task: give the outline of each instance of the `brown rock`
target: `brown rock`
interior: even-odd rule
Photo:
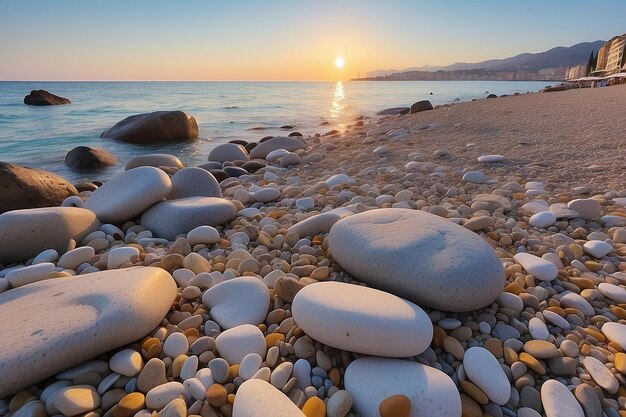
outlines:
[[[279,277],[274,286],[274,288],[278,297],[287,302],[291,303],[296,295],[304,286],[294,279],[289,277]]]
[[[74,186],[61,177],[53,173],[41,170],[24,167],[8,163],[0,162],[0,213],[21,209],[58,206],[68,197],[76,195],[79,193]]]
[[[379,408],[379,413],[381,417],[409,417],[411,410],[411,401],[407,396],[403,395],[392,395],[381,402]]]
[[[433,107],[430,101],[428,100],[421,100],[411,105],[410,109],[410,113],[412,114],[433,109]]]
[[[207,391],[206,397],[210,404],[215,407],[219,408],[226,403],[228,393],[223,385],[215,383],[209,387]]]
[[[76,170],[95,170],[110,166],[116,165],[118,160],[110,153],[103,149],[83,146],[78,146],[68,152],[65,158],[65,163],[67,166]]]
[[[101,134],[101,138],[109,138],[132,143],[176,142],[197,138],[199,134],[197,123],[194,117],[181,111],[160,111],[151,113],[135,115],[126,118],[116,124],[112,127]]]
[[[157,358],[152,358],[146,363],[137,380],[137,388],[145,394],[154,387],[167,383],[165,363]]]
[[[24,104],[29,105],[39,106],[54,105],[71,104],[71,101],[69,99],[55,95],[44,90],[32,90],[29,95],[25,96],[24,100]]]

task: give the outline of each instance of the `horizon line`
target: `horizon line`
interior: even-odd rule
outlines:
[[[144,80],[134,79],[116,80],[112,79],[102,80],[95,79],[85,80],[69,80],[71,79],[64,80],[16,80],[6,79],[0,80],[0,82],[341,82],[354,80],[351,78],[347,79],[335,80],[282,80],[265,80],[261,79],[257,80],[252,79],[232,80],[211,79],[201,80],[152,80],[148,79]]]

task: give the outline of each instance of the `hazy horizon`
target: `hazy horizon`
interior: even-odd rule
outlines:
[[[230,3],[203,2],[196,0],[180,3],[140,0],[128,3],[118,0],[94,3],[65,0],[50,2],[31,0],[16,2],[0,0],[0,80],[7,81],[308,81],[345,80],[374,70],[447,65],[458,62],[474,62],[508,57],[527,52],[536,53],[556,47],[607,39],[626,30],[622,18],[626,11],[626,3],[614,0],[602,5],[612,13],[583,14],[579,11],[588,5],[582,1],[526,2],[522,5],[487,1],[476,3],[457,0],[433,4],[402,0],[388,2],[324,1],[291,3],[277,0]]]

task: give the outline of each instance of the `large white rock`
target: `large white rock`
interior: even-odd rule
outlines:
[[[563,307],[569,307],[574,308],[582,312],[586,316],[591,316],[596,315],[593,306],[584,298],[578,294],[571,292],[567,292],[559,301]]]
[[[238,160],[249,161],[249,156],[248,151],[241,145],[233,143],[225,143],[217,146],[211,150],[208,156],[208,161],[215,161],[223,163],[228,161],[230,162]]]
[[[234,218],[236,213],[236,207],[229,201],[221,198],[211,197],[191,197],[183,199],[164,201],[145,211],[141,217],[140,224],[157,236],[171,240],[175,239],[177,235],[186,234],[198,226],[207,225],[214,226],[222,224]]]
[[[232,417],[305,417],[305,415],[288,397],[279,390],[267,382],[259,379],[250,379],[239,386],[233,406]]]
[[[73,277],[51,279],[35,283],[0,294],[0,367],[2,374],[0,381],[0,398],[8,395],[66,369],[121,346],[134,342],[150,332],[161,323],[177,294],[177,287],[171,276],[162,268],[141,267],[110,271],[106,271]]]
[[[376,209],[351,216],[336,222],[329,233],[329,246],[333,257],[344,270],[366,283],[414,302],[419,305],[449,311],[470,311],[489,305],[503,291],[505,280],[502,264],[491,247],[479,236],[463,227],[426,212],[406,209]]]
[[[218,323],[223,329],[229,329],[244,324],[258,325],[264,321],[268,311],[270,301],[269,290],[265,283],[256,277],[244,276],[245,277],[234,278],[220,283],[206,290],[202,297],[203,304],[210,308],[210,313],[211,319]]]
[[[599,202],[593,199],[576,199],[571,201],[567,205],[568,208],[575,211],[579,213],[581,217],[588,220],[601,217],[601,207]]]
[[[256,353],[265,358],[266,348],[265,339],[260,329],[256,326],[248,324],[244,324],[239,326],[226,330],[219,334],[216,339],[216,347],[221,357],[231,364],[239,364],[245,356],[251,353]]]
[[[70,239],[80,242],[90,233],[100,228],[100,223],[93,212],[82,208],[68,207],[48,207],[44,208],[27,209],[11,211],[0,214],[0,263],[10,263],[24,261],[37,255],[45,250],[52,249],[62,254],[67,250]]]
[[[553,281],[558,275],[558,269],[552,262],[528,253],[522,252],[514,255],[514,260],[518,263],[530,274],[534,277],[542,281]]]
[[[143,166],[120,173],[116,175],[93,192],[86,201],[84,207],[94,212],[100,221],[108,223],[121,224],[136,217],[149,207],[165,198],[171,190],[171,181],[168,175],[163,171],[154,167]]]
[[[355,409],[361,417],[379,417],[378,409],[381,402],[389,396],[400,394],[407,396],[411,401],[411,416],[461,417],[461,402],[459,393],[453,381],[445,374],[437,369],[413,362],[397,359],[374,357],[367,357],[358,359],[350,363],[345,372],[344,380],[345,388],[352,396]]]
[[[596,383],[610,394],[616,394],[619,387],[619,383],[613,374],[601,361],[594,357],[589,356],[582,359],[582,364],[589,374]]]
[[[153,154],[149,154],[141,155],[134,157],[126,164],[125,169],[127,171],[131,169],[143,166],[149,166],[153,167],[166,166],[170,167],[183,168],[183,164],[176,156],[169,154],[162,154],[157,153]]]
[[[250,159],[264,159],[271,152],[278,149],[284,149],[292,152],[306,147],[302,141],[293,137],[282,137],[275,137],[261,143],[251,150],[250,155]]]
[[[172,200],[190,197],[222,197],[221,189],[217,180],[210,172],[204,169],[196,167],[188,167],[180,170],[171,177],[172,187],[167,199]]]
[[[606,242],[598,240],[595,240],[586,242],[583,246],[583,250],[598,259],[602,258],[614,250],[612,245]]]
[[[616,285],[608,283],[600,283],[597,287],[601,294],[606,297],[619,303],[626,303],[626,287]]]
[[[467,350],[463,358],[463,366],[468,379],[484,392],[490,400],[497,404],[502,405],[506,404],[510,400],[511,388],[508,379],[498,361],[491,352],[484,348],[475,346]]]
[[[574,396],[565,385],[553,379],[549,379],[541,386],[541,398],[545,413],[547,417],[585,417],[584,413],[580,405]]]
[[[622,349],[626,350],[626,325],[618,323],[608,322],[603,325],[601,329],[604,334],[609,340],[614,342],[618,344]]]
[[[556,217],[553,212],[547,211],[542,211],[531,216],[529,220],[529,224],[534,227],[539,228],[546,228],[555,224],[556,222]]]
[[[292,304],[292,313],[296,322],[306,334],[318,341],[338,349],[372,355],[391,357],[408,357],[418,355],[428,348],[432,339],[433,331],[432,323],[427,315],[421,308],[414,304],[391,294],[367,287],[337,282],[321,282],[306,286],[297,293]]]

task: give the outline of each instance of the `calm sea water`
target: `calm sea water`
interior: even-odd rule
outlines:
[[[85,179],[105,179],[122,168],[131,157],[142,153],[163,152],[175,154],[187,165],[199,164],[207,161],[208,152],[216,145],[234,139],[253,141],[267,135],[286,134],[279,127],[288,124],[305,135],[324,132],[341,127],[360,115],[373,116],[376,111],[389,107],[408,105],[422,99],[428,99],[434,104],[450,103],[456,98],[463,101],[485,97],[487,91],[500,95],[518,92],[537,91],[545,86],[545,82],[411,81],[407,82],[0,82],[0,161],[51,170],[75,181]],[[199,124],[201,138],[196,141],[179,144],[148,146],[133,145],[100,138],[100,133],[127,116],[159,110],[183,110],[194,116]],[[119,165],[101,172],[87,174],[74,172],[64,165],[64,157],[69,150],[80,145],[104,148],[118,157]],[[38,107],[23,105],[23,97],[34,89],[44,89],[72,100],[71,105]],[[329,121],[331,125],[321,126],[322,121]]]

